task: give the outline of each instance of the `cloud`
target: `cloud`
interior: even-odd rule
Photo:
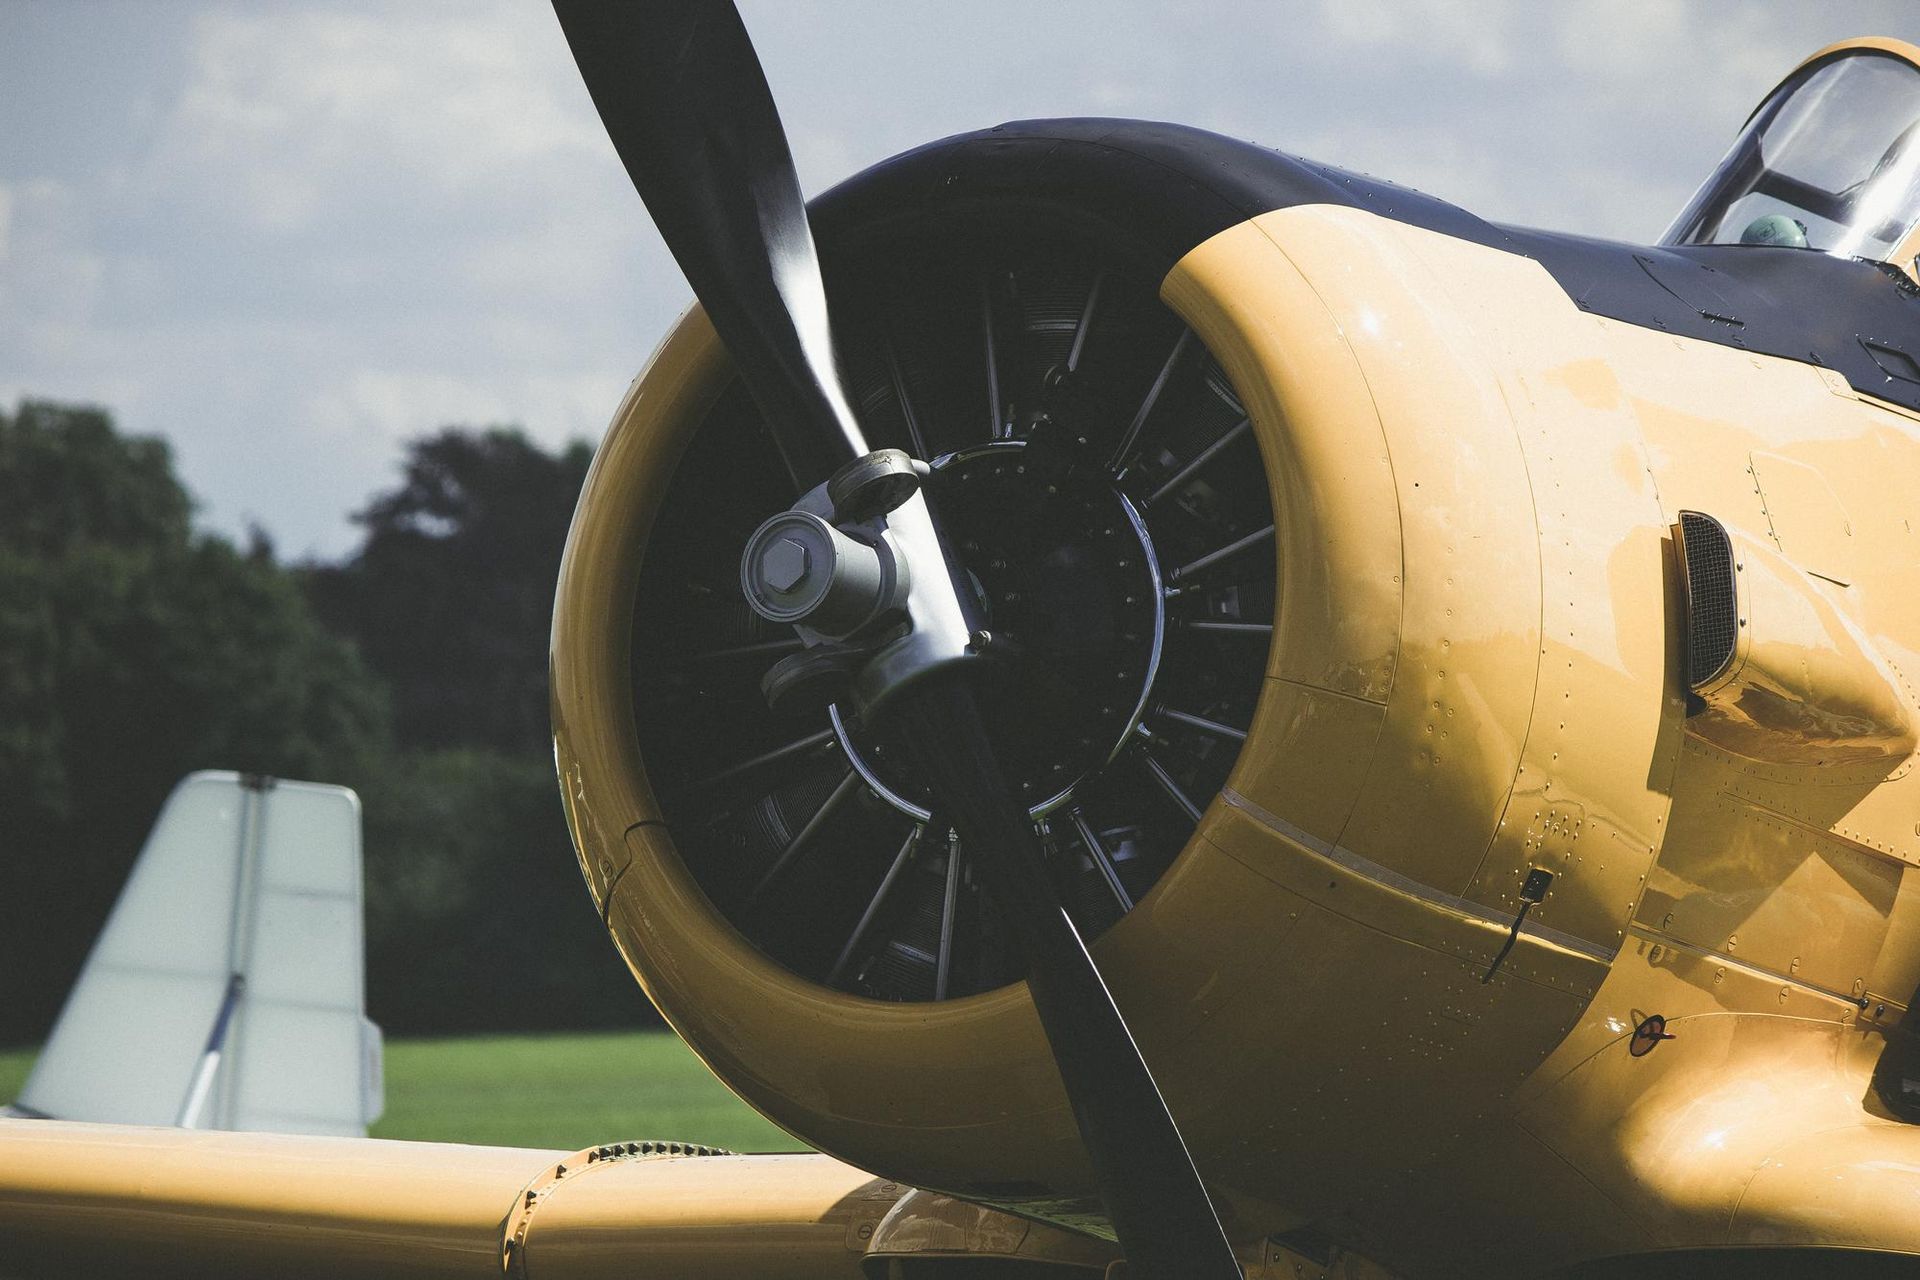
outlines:
[[[1503,3],[1464,4],[1456,0],[1405,0],[1397,5],[1354,3],[1349,0],[1321,0],[1316,11],[1321,39],[1320,49],[1360,49],[1372,54],[1443,62],[1480,76],[1495,76],[1511,68],[1514,58],[1511,40],[1515,17],[1526,0],[1507,0]]]
[[[132,430],[167,434],[212,526],[237,531],[252,514],[291,552],[339,553],[356,537],[345,516],[395,477],[402,440],[452,421],[521,421],[546,440],[599,434],[628,380],[685,304],[689,292],[632,192],[545,6],[499,0],[180,0],[175,4],[28,5],[0,51],[0,296],[0,398],[26,393],[106,402]],[[1910,11],[1895,3],[1760,9],[1690,0],[1222,2],[1201,21],[1171,6],[1088,0],[981,0],[969,5],[903,5],[894,0],[741,0],[790,129],[804,186],[815,192],[869,163],[932,138],[1026,116],[1120,113],[1185,121],[1410,182],[1490,217],[1615,236],[1654,236],[1714,162],[1757,97],[1807,51],[1855,30],[1912,28]]]
[[[355,536],[344,517],[392,475],[405,437],[454,421],[523,421],[548,439],[597,435],[651,340],[647,332],[687,297],[615,160],[550,17],[522,6],[445,5],[375,12],[322,4],[248,9],[208,4],[190,16],[175,81],[162,94],[87,104],[143,122],[140,145],[59,180],[0,170],[12,215],[0,273],[0,391],[106,401],[129,429],[168,433],[210,524],[234,530],[253,515],[291,552],[339,553]]]
[[[65,182],[36,177],[0,190],[0,231],[4,231],[4,251],[0,256],[0,343],[32,360],[60,360],[84,346],[107,269],[106,257],[89,245],[87,205],[82,193]]]
[[[606,146],[595,117],[579,110],[579,93],[539,52],[553,33],[537,10],[478,5],[420,11],[396,9],[377,15],[321,10],[290,13],[221,9],[195,17],[192,71],[146,167],[149,189],[164,195],[183,189],[218,189],[236,198],[235,212],[270,233],[325,231],[339,214],[388,203],[439,205],[493,194],[504,175],[530,177],[555,163],[599,154]],[[377,187],[349,180],[381,177]]]

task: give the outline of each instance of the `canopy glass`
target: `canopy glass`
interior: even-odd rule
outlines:
[[[1811,63],[1787,79],[1754,113],[1736,144],[1662,239],[1666,244],[1738,244],[1809,249],[1844,256],[1887,260],[1920,218],[1920,71],[1902,58],[1878,51],[1856,50]]]

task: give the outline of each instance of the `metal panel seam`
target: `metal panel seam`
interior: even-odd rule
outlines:
[[[1414,880],[1335,843],[1324,841],[1229,789],[1221,791],[1222,800],[1315,855],[1381,887],[1411,896],[1455,915],[1507,929],[1512,927],[1516,916],[1496,911],[1441,889]],[[1585,940],[1546,926],[1522,924],[1521,934],[1556,948],[1602,963],[1610,963],[1616,953]]]

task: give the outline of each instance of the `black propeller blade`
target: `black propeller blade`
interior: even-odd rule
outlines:
[[[788,146],[762,70],[732,0],[554,0],[554,7],[596,106],[636,187],[743,374],[802,491],[868,449],[839,384],[816,256]],[[952,675],[900,694],[900,728],[926,766],[939,808],[952,816],[1026,957],[1032,991],[1111,1219],[1130,1262],[1146,1279],[1238,1280],[1241,1273],[1173,1119],[1129,1031],[1052,885],[1028,816],[1000,772],[970,689]]]
[[[950,816],[1027,961],[1029,986],[1100,1185],[1103,1203],[1134,1271],[1151,1280],[1240,1278],[1239,1268],[1187,1148],[1120,1012],[1055,890],[1028,815],[999,770],[971,688],[954,680],[911,692],[901,712],[942,812]]]
[[[800,490],[811,488],[844,463],[869,451],[847,402],[836,370],[820,270],[789,146],[757,56],[734,5],[726,0],[555,0],[554,7],[585,83],[631,179],[760,406]]]

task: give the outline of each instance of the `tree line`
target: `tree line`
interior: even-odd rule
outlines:
[[[240,544],[193,526],[193,507],[163,440],[124,435],[101,409],[23,400],[11,415],[0,409],[0,1044],[32,1043],[46,1034],[170,787],[192,769],[225,768],[353,786],[364,802],[369,1013],[393,1035],[634,1025],[654,1016],[605,938],[574,863],[554,779],[546,704],[546,635],[565,531],[592,452],[583,442],[550,453],[513,428],[449,428],[410,444],[399,482],[356,513],[360,546],[338,563],[283,564],[259,531]]]

